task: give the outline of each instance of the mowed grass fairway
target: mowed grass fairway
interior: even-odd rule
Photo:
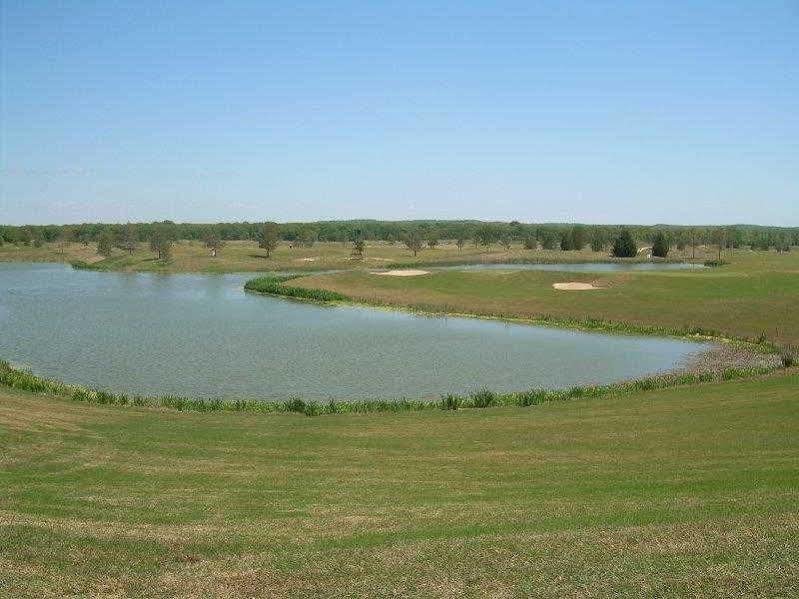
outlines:
[[[376,276],[363,271],[311,276],[291,281],[291,286],[331,290],[364,302],[430,310],[536,319],[547,316],[581,321],[592,319],[671,328],[699,327],[734,336],[756,339],[762,335],[779,344],[799,344],[799,251],[782,254],[739,250],[726,255],[730,263],[720,267],[695,270],[599,273],[532,271],[435,271],[423,276],[405,277]],[[559,282],[588,282],[607,288],[585,291],[558,291],[551,286]]]
[[[0,390],[0,588],[3,596],[225,597],[398,596],[429,597],[796,596],[799,583],[799,374],[795,369],[765,378],[672,389],[601,400],[576,400],[525,408],[493,408],[451,412],[329,416],[206,414],[88,405],[6,389]]]

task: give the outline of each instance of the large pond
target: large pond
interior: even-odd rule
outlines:
[[[705,268],[704,264],[688,263],[642,262],[631,262],[625,263],[621,262],[605,263],[487,263],[445,266],[434,267],[430,270],[531,270],[550,271],[575,272],[608,272],[641,271],[697,270]]]
[[[0,264],[0,356],[39,374],[68,382],[128,393],[175,394],[202,397],[284,399],[293,394],[312,399],[435,397],[444,392],[466,392],[482,387],[507,390],[609,382],[675,368],[707,346],[682,340],[597,334],[472,319],[416,316],[404,313],[352,307],[327,307],[246,293],[241,286],[250,275],[163,275],[91,272],[50,264]]]

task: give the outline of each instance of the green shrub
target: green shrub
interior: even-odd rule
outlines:
[[[653,256],[662,258],[666,258],[668,254],[670,249],[670,245],[666,237],[663,232],[658,232],[655,237],[653,242],[652,253]]]
[[[283,404],[285,411],[290,412],[305,413],[307,408],[306,402],[298,397],[292,397]]]
[[[637,246],[629,230],[624,228],[616,239],[615,239],[612,252],[615,257],[635,257],[637,254]]]

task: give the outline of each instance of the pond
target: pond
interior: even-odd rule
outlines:
[[[676,368],[708,345],[673,339],[607,335],[474,319],[417,316],[401,312],[352,307],[326,307],[243,292],[243,284],[251,275],[160,275],[84,271],[54,264],[0,264],[0,357],[50,378],[117,392],[273,400],[295,395],[308,399],[428,398],[449,392],[463,393],[485,387],[498,391],[610,382]]]
[[[642,262],[632,262],[628,263],[616,262],[600,263],[486,263],[446,266],[432,267],[428,270],[532,270],[570,272],[605,272],[694,270],[706,268],[704,264],[688,263]]]

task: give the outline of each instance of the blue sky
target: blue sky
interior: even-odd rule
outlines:
[[[9,224],[172,219],[178,221],[454,218],[602,223],[751,223],[799,226],[799,5],[798,1],[608,2],[307,2],[303,3],[47,2],[3,0],[0,51],[0,222]]]

